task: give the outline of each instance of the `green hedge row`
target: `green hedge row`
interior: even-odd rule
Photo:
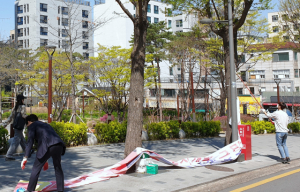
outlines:
[[[46,113],[36,113],[37,116],[39,120],[44,120],[48,119],[48,114]],[[2,114],[2,118],[5,119],[9,117],[11,113],[12,112],[6,112]],[[30,115],[28,112],[27,115]]]
[[[56,122],[51,122],[50,126],[51,125],[64,142],[66,146],[72,146],[85,145],[87,142],[87,125],[84,123],[76,124],[72,123]]]
[[[263,134],[265,129],[267,132],[268,133],[274,133],[275,131],[275,127],[271,122],[265,121],[254,121],[250,122],[248,121],[246,122],[242,122],[242,124],[251,125],[252,133],[257,134]]]
[[[1,126],[0,129],[0,152],[4,152],[5,150],[5,153],[8,147],[8,132],[5,128]]]
[[[113,121],[108,124],[106,123],[100,123],[96,124],[95,129],[96,130],[95,134],[98,140],[98,142],[103,143],[110,143],[125,142],[127,130],[127,121],[125,121],[121,123],[114,121]]]
[[[300,131],[300,123],[298,122],[293,122],[295,123],[290,123],[288,124],[288,128],[292,130],[293,133],[299,133]]]
[[[181,125],[175,120],[167,122],[165,122],[153,123],[149,124],[148,131],[148,135],[150,140],[157,140],[172,139],[179,138],[179,134],[180,128],[186,133],[186,138],[206,137],[213,136],[214,136],[220,132],[220,122],[218,121],[211,121],[189,122],[183,122]]]

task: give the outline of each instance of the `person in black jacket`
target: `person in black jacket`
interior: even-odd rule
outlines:
[[[48,170],[48,158],[52,157],[55,171],[57,188],[58,191],[64,191],[64,176],[63,171],[61,165],[61,156],[64,155],[66,147],[61,139],[54,130],[49,124],[38,121],[38,117],[32,113],[31,115],[27,116],[25,120],[28,130],[28,143],[25,151],[25,155],[21,164],[21,168],[24,169],[28,159],[31,155],[31,150],[35,139],[38,144],[37,148],[36,157],[32,170],[28,186],[26,191],[35,191],[41,169]]]

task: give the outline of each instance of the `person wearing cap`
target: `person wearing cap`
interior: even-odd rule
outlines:
[[[16,149],[20,144],[22,148],[24,152],[25,151],[26,145],[26,141],[23,134],[23,131],[24,127],[22,130],[14,128],[14,136],[9,148],[7,152],[5,160],[7,161],[11,161],[16,159],[13,156],[13,155],[16,151]],[[1,125],[5,127],[9,124],[9,123],[14,122],[14,118],[16,117],[16,113],[20,112],[23,119],[24,117],[24,123],[27,116],[26,113],[26,106],[24,105],[24,101],[25,97],[21,94],[17,96],[17,100],[16,104],[7,120],[4,121]]]
[[[277,160],[279,162],[286,163],[290,161],[289,153],[286,144],[288,133],[289,130],[287,126],[289,122],[289,118],[286,112],[282,111],[286,108],[286,104],[282,102],[279,102],[277,106],[279,110],[272,113],[266,113],[265,109],[261,109],[261,111],[265,113],[267,116],[268,117],[274,119],[276,136],[276,142],[281,158]]]

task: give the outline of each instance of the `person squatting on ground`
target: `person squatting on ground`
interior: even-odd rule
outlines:
[[[288,150],[286,143],[287,138],[289,129],[287,127],[289,119],[289,118],[286,112],[282,111],[286,108],[286,104],[281,102],[279,102],[277,106],[279,110],[272,113],[266,113],[267,116],[275,120],[274,122],[275,126],[276,137],[276,141],[279,152],[281,156],[281,158],[276,161],[278,161],[284,163],[286,163],[290,161]],[[266,110],[262,109],[263,112],[266,112],[264,111]]]
[[[31,150],[35,139],[38,143],[35,161],[32,170],[28,186],[26,191],[35,191],[41,169],[44,168],[45,172],[48,168],[48,158],[52,157],[55,171],[56,181],[58,191],[64,191],[64,176],[63,171],[61,165],[61,156],[64,155],[66,147],[61,139],[54,130],[49,124],[38,121],[38,117],[32,113],[31,115],[27,116],[25,120],[28,130],[28,144],[25,151],[25,155],[21,164],[21,168],[24,169],[28,159],[31,155]]]
[[[25,97],[22,95],[18,95],[17,97],[17,101],[15,106],[7,120],[2,123],[1,125],[5,127],[11,122],[13,122],[14,134],[14,136],[7,152],[5,160],[10,161],[14,160],[16,159],[12,156],[16,151],[16,150],[19,145],[20,144],[23,150],[24,151],[25,151],[26,145],[26,141],[24,137],[23,132],[25,124],[26,112],[26,106],[24,105],[24,101]]]

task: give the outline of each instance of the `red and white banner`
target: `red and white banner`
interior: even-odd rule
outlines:
[[[114,165],[91,173],[77,177],[73,179],[65,181],[65,188],[72,188],[93,183],[110,179],[110,178],[117,177],[121,175],[126,173],[126,171],[138,161],[144,153],[148,154],[153,159],[169,165],[177,166],[187,168],[210,165],[220,164],[234,160],[238,157],[241,152],[242,146],[240,137],[239,140],[226,146],[210,155],[205,157],[193,158],[186,158],[175,162],[167,159],[155,152],[147,149],[141,148],[137,148],[132,152],[123,160],[119,162]],[[51,181],[47,182],[38,182],[36,189],[36,191],[53,191],[57,190],[56,185],[56,181]],[[21,192],[27,190],[28,181],[20,180],[15,189],[14,192]]]

